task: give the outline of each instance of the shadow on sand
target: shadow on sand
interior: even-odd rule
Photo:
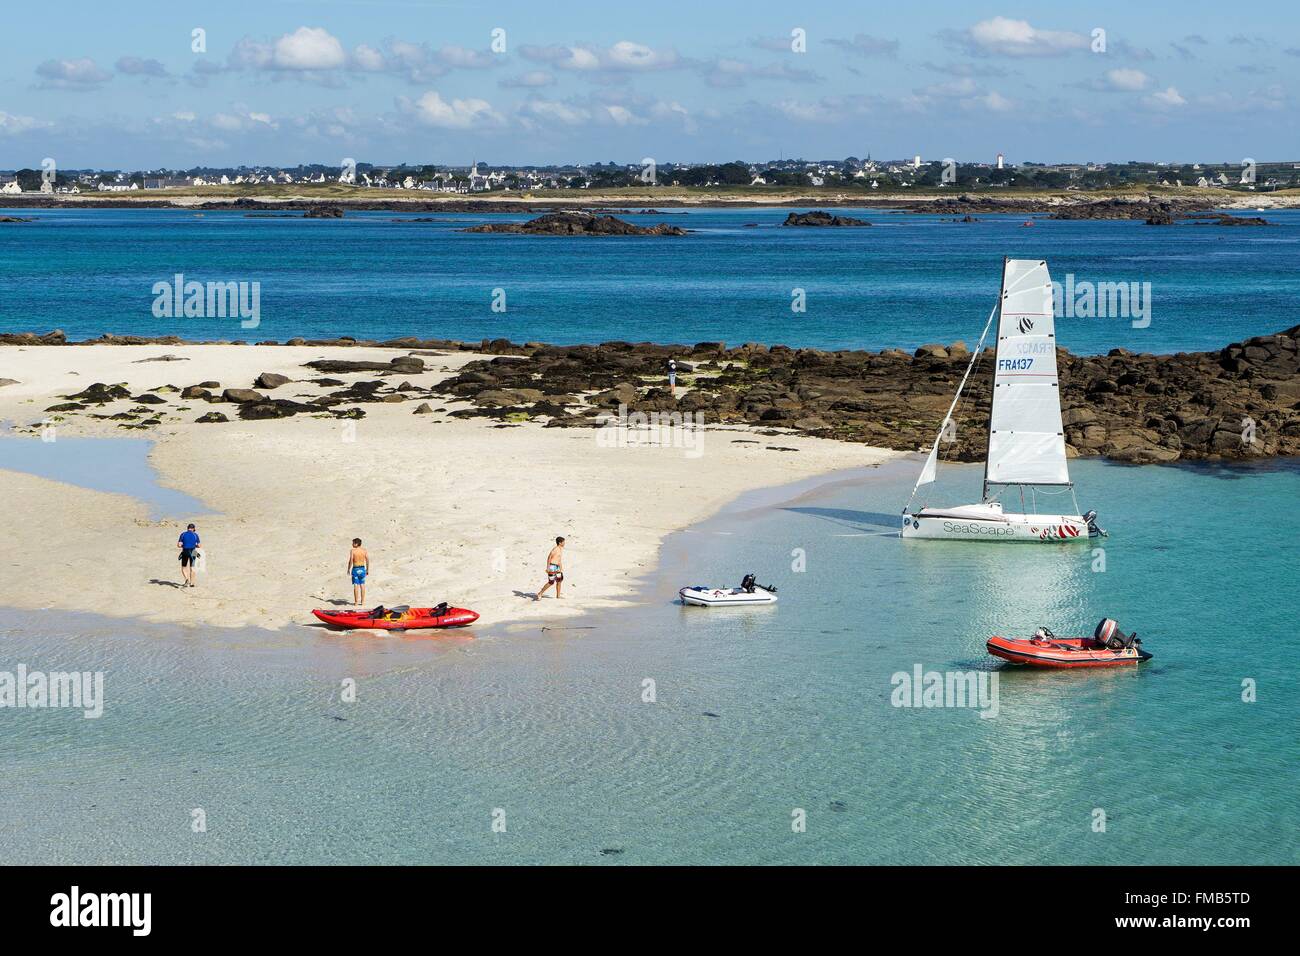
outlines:
[[[881,529],[894,530],[899,527],[900,515],[847,509],[807,507],[790,507],[782,510],[821,519],[845,528],[857,530],[874,530]]]

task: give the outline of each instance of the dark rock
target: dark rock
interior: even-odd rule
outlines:
[[[194,420],[198,423],[222,423],[230,421],[225,414],[217,412],[209,412]]]
[[[124,387],[120,385],[109,385],[102,383],[94,383],[83,391],[73,395],[65,396],[70,399],[100,404],[116,400],[131,398],[130,392]]]
[[[839,216],[823,211],[818,210],[804,213],[789,213],[782,226],[829,227],[871,226],[870,221],[844,216]]]
[[[259,389],[272,390],[291,381],[290,377],[277,373],[263,372],[257,378],[254,383],[254,388]]]
[[[256,391],[248,389],[228,388],[223,391],[222,396],[223,401],[239,404],[259,403],[265,401],[265,396]]]
[[[468,233],[502,233],[532,235],[637,236],[682,236],[687,234],[687,230],[663,223],[650,227],[638,226],[612,216],[577,212],[551,212],[523,223],[488,223],[459,230]]]

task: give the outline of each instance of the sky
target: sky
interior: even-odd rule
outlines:
[[[757,161],[780,158],[911,157],[990,162],[999,151],[1011,162],[1300,160],[1296,97],[1300,63],[1300,5],[1269,0],[1247,5],[1187,0],[1170,4],[1102,1],[1078,4],[967,2],[802,4],[764,0],[555,2],[399,0],[135,0],[118,6],[72,0],[57,5],[7,4],[0,19],[0,169],[37,168],[47,156],[61,168],[142,168],[315,163],[526,164]]]

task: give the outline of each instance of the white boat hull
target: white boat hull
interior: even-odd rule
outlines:
[[[752,593],[739,589],[714,589],[698,587],[684,587],[678,591],[683,604],[694,606],[711,607],[725,607],[748,606],[774,604],[777,600],[777,596],[760,588]]]
[[[1101,534],[1092,529],[1084,518],[1078,515],[1006,514],[995,504],[940,508],[925,508],[914,514],[904,514],[901,536],[906,538],[938,540],[1057,543],[1083,543]]]

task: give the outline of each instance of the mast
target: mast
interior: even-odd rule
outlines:
[[[998,358],[1002,339],[1001,332],[1001,308],[1007,294],[1006,285],[1006,273],[1009,257],[1004,256],[1003,272],[1001,280],[997,306],[999,328],[994,347],[994,358],[990,375],[991,379],[990,388],[990,402],[986,440],[986,452],[984,462],[984,472],[982,484],[981,503],[988,502],[988,477],[989,461],[993,430],[993,407],[996,400]]]

